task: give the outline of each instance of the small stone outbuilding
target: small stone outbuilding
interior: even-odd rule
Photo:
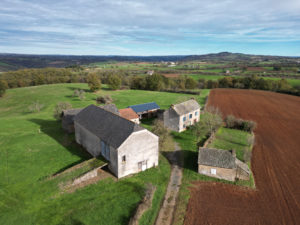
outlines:
[[[82,145],[92,156],[97,157],[101,155],[109,162],[108,166],[112,173],[116,175],[119,178],[145,170],[158,165],[159,151],[159,138],[148,130],[130,121],[102,108],[98,107],[94,105],[90,105],[77,114],[74,120],[75,130],[76,142]]]
[[[236,156],[235,151],[222,150],[218,149],[208,148],[199,148],[198,161],[198,173],[217,178],[231,181],[235,181],[237,179],[246,180],[250,180],[250,170],[247,164],[244,163],[237,159]]]
[[[185,131],[187,127],[193,125],[198,122],[199,122],[200,118],[200,106],[196,100],[192,99],[189,100],[175,105],[171,105],[171,107],[163,113],[163,118],[164,126],[172,130],[179,132]]]
[[[79,108],[77,109],[73,109],[63,110],[61,116],[62,123],[62,127],[66,132],[70,133],[74,133],[74,117],[83,109]]]

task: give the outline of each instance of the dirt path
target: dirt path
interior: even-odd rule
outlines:
[[[170,179],[165,196],[163,204],[160,210],[155,224],[158,225],[171,225],[172,223],[174,213],[175,209],[176,201],[181,184],[182,174],[182,163],[181,150],[178,144],[176,142],[175,144],[175,150],[172,152],[166,154],[166,156],[171,164],[171,172]]]

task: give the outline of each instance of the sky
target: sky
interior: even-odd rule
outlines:
[[[80,55],[196,55],[211,53],[216,53],[225,51],[254,54],[292,56],[300,56],[300,0],[170,0],[19,0],[0,0],[0,53],[51,54]]]

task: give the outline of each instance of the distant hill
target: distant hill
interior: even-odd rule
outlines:
[[[195,61],[226,62],[230,61],[241,62],[255,62],[277,60],[285,62],[288,61],[294,61],[292,62],[300,61],[300,57],[291,57],[269,56],[252,55],[237,53],[221,52],[221,53],[201,55],[185,55],[181,56],[177,55],[165,56],[83,56],[61,55],[37,55],[15,54],[0,54],[0,72],[28,68],[38,68],[53,67],[60,68],[67,67],[73,65],[81,65],[99,62],[117,61],[138,62],[144,61],[147,62],[175,61]]]

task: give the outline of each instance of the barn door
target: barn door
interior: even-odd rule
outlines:
[[[143,161],[142,161],[138,163],[138,171],[143,171],[147,169],[147,160]]]

